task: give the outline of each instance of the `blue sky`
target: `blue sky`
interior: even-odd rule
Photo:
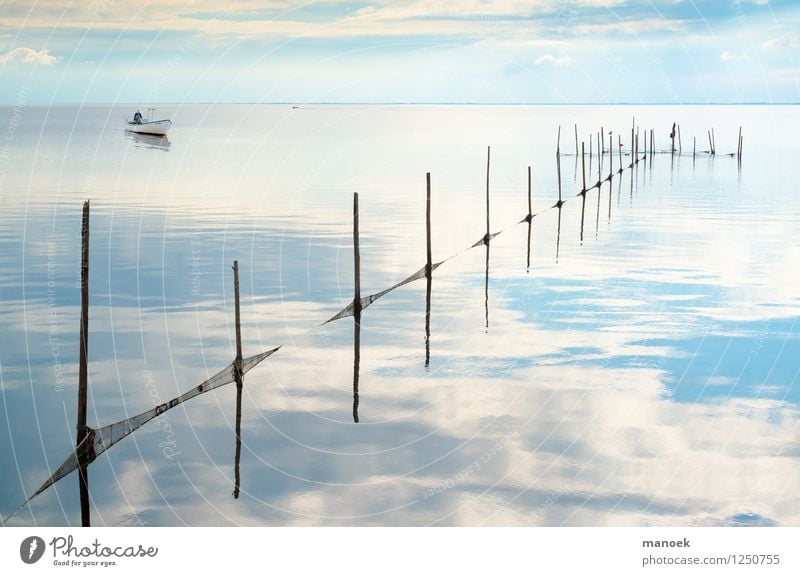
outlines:
[[[730,1],[526,0],[410,0],[406,2],[347,2],[332,0],[302,3],[279,0],[195,1],[181,0],[135,3],[122,0],[0,0],[0,102],[72,103],[293,102],[496,102],[500,103],[715,102],[800,102],[800,4],[795,0],[736,0]]]

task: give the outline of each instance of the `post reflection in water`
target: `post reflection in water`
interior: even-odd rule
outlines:
[[[488,290],[489,286],[489,264],[490,246],[487,238],[486,245],[485,275],[485,329],[488,334],[489,320],[489,294]]]
[[[562,206],[558,205],[557,227],[556,248],[556,263],[558,263],[559,256],[560,240],[561,220],[561,216]]]
[[[580,240],[581,244],[583,243],[584,235],[585,208],[586,200],[586,196],[585,192],[581,194],[582,200],[581,214],[580,235]],[[560,210],[559,212],[559,218],[560,216]],[[559,223],[560,225],[560,218]]]
[[[360,368],[360,343],[361,321],[361,310],[358,308],[354,315],[354,353],[353,376],[353,422],[359,423],[359,390]]]
[[[531,218],[528,218],[527,243],[527,254],[526,269],[526,273],[529,273],[530,269],[531,247],[532,220]]]
[[[426,290],[426,302],[425,325],[425,368],[429,367],[430,361],[430,315],[431,305],[432,283],[432,274],[428,272],[426,279],[427,283]]]
[[[236,385],[236,404],[235,427],[235,456],[234,479],[234,491],[233,493],[234,499],[238,499],[240,492],[240,470],[241,448],[241,431],[242,409],[242,398],[243,386]]]

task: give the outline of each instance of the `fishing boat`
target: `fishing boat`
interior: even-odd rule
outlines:
[[[125,130],[140,134],[145,134],[161,136],[165,136],[172,124],[171,120],[167,119],[156,120],[152,120],[153,114],[156,108],[148,108],[149,118],[145,118],[138,110],[132,119],[126,118]]]

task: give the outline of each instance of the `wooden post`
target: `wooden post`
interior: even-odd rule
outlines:
[[[83,205],[81,232],[81,267],[80,271],[81,305],[79,340],[79,374],[77,420],[76,448],[85,440],[89,432],[87,425],[88,373],[89,298],[89,251],[90,229],[90,203],[87,199]],[[79,485],[82,527],[90,527],[90,505],[88,483],[88,464],[79,462]]]
[[[532,181],[531,166],[528,166],[528,212],[527,219],[529,222],[532,218]]]
[[[696,137],[693,137],[693,153],[692,155],[694,161],[696,154]]]
[[[708,136],[709,148],[709,154],[713,154],[713,147],[710,129],[709,131],[707,131]]]
[[[581,143],[582,171],[582,194],[585,194],[586,190],[586,176],[585,153],[585,146],[583,142]],[[559,194],[559,203],[561,202],[561,198]]]
[[[428,367],[430,360],[430,314],[432,283],[432,251],[431,228],[431,182],[429,171],[426,175],[427,190],[426,197],[426,222],[427,252],[426,275],[427,281],[426,294],[425,337],[426,351],[425,366]],[[357,417],[357,411],[354,411],[354,417]],[[529,183],[530,181],[530,166],[529,168]]]
[[[740,136],[739,139],[739,163],[741,163],[742,152],[743,142],[743,136]]]
[[[353,405],[353,414],[354,422],[358,423],[359,389],[360,357],[360,326],[362,306],[360,292],[360,258],[359,235],[359,220],[358,193],[354,193],[354,204],[353,208],[354,224],[353,230],[354,250],[354,367],[353,392],[354,396]]]
[[[636,129],[635,144],[635,148],[636,162],[638,165],[639,159],[639,155],[638,157],[639,149],[639,128],[637,125]]]
[[[577,124],[574,125],[575,131],[575,138],[576,154],[576,158],[578,154],[578,137]]]
[[[621,174],[623,171],[623,165],[622,148],[621,135],[618,135],[618,139],[619,161],[619,167],[618,172]]]
[[[238,499],[240,490],[240,471],[239,467],[241,454],[241,430],[242,408],[243,380],[243,367],[241,329],[240,308],[239,272],[238,259],[233,262],[234,286],[235,331],[236,345],[236,357],[234,363],[234,375],[236,387],[236,405],[235,428],[236,443],[235,446],[235,464],[234,477],[235,481],[233,494],[235,499]]]
[[[487,159],[486,182],[486,234],[484,239],[487,244],[490,240],[490,201],[489,197],[490,191],[490,145],[487,149]],[[560,126],[559,128],[559,149],[560,147]],[[560,150],[557,154],[557,159],[560,159]]]
[[[680,125],[677,125],[678,146],[679,155],[680,154],[682,153],[682,145],[681,136]]]
[[[647,149],[648,145],[647,131],[645,128],[643,139],[642,137],[643,145],[643,159],[647,160],[646,159],[648,155],[648,153]]]
[[[431,229],[431,180],[429,171],[426,175],[426,182],[427,186],[426,195],[426,239],[427,253],[426,276],[430,277],[432,273],[432,252]]]
[[[560,138],[561,128],[559,124],[558,128],[557,143],[557,156],[560,156]]]
[[[634,128],[632,125],[631,132],[631,162],[630,167],[632,168],[634,164],[635,155],[634,136]]]
[[[360,258],[359,235],[359,218],[358,193],[354,193],[353,202],[353,215],[354,219],[353,228],[354,262],[354,312],[360,313],[361,309],[360,282]]]
[[[716,151],[715,144],[715,138],[714,129],[712,126],[711,132],[712,150],[712,154],[715,155],[715,149]]]
[[[650,132],[651,141],[650,144],[651,158],[653,157],[654,153],[654,129],[651,129]]]
[[[560,207],[563,203],[562,199],[561,182],[560,159],[560,157],[557,157],[557,171],[558,193],[558,204]]]
[[[742,130],[741,126],[739,126],[738,138],[737,145],[737,158],[740,158],[741,154],[742,131]]]
[[[597,187],[600,191],[601,180],[602,162],[602,143],[599,131],[597,135],[598,147],[598,164],[597,162],[598,176]]]
[[[609,162],[610,166],[608,179],[611,181],[613,174],[613,135],[609,132]]]

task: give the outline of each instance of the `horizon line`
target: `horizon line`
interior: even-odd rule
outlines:
[[[560,103],[546,102],[460,102],[388,101],[384,102],[376,101],[310,101],[306,102],[292,101],[273,101],[269,102],[249,101],[207,101],[173,102],[166,101],[155,103],[157,105],[182,106],[193,105],[288,105],[301,107],[306,106],[363,106],[791,106],[800,105],[800,101],[792,102],[773,102],[763,101],[741,102],[699,102],[695,101],[677,102],[567,102]],[[26,102],[25,106],[129,106],[140,107],[144,104],[132,102],[65,102]],[[0,101],[0,106],[19,106],[19,101]]]

